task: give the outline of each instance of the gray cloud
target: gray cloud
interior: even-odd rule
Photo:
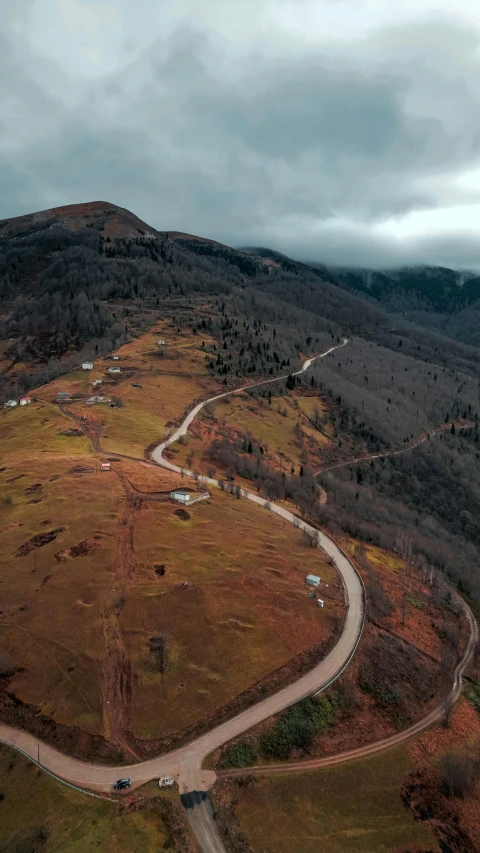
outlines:
[[[467,203],[480,206],[480,185],[459,189],[454,178],[480,167],[480,136],[477,123],[480,95],[475,84],[479,70],[477,31],[439,18],[396,25],[346,42],[328,40],[269,51],[256,41],[231,48],[224,37],[205,28],[191,13],[140,50],[127,31],[118,34],[126,56],[135,56],[113,72],[82,77],[33,51],[22,29],[10,33],[0,49],[0,134],[1,218],[41,208],[102,198],[128,208],[158,228],[175,229],[210,236],[234,245],[263,244],[308,259],[378,266],[414,262],[480,266],[480,254],[476,238],[461,228],[451,234],[447,218],[434,234],[431,227],[410,232],[400,240],[402,217]],[[25,28],[35,0],[21,6]]]

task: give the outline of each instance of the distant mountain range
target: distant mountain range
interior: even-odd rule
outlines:
[[[395,269],[379,270],[324,265],[317,262],[301,263],[266,247],[247,247],[243,250],[277,264],[282,268],[291,272],[309,269],[323,281],[327,281],[368,301],[421,325],[436,329],[446,335],[473,345],[480,345],[480,275],[473,271],[461,271],[439,266],[407,266]]]
[[[357,335],[376,342],[428,360],[440,358],[439,353],[449,351],[443,363],[462,365],[479,360],[480,332],[480,276],[439,267],[410,267],[386,271],[363,270],[302,263],[266,247],[233,248],[210,239],[175,231],[158,231],[124,208],[102,201],[60,207],[0,221],[0,372],[18,377],[19,371],[33,372],[47,364],[50,379],[58,361],[90,348],[95,354],[114,348],[131,333],[128,317],[145,310],[175,313],[175,306],[184,305],[195,316],[195,300],[214,305],[220,299],[229,299],[242,308],[246,323],[275,322],[284,327],[283,341],[289,340],[280,359],[289,359],[294,340],[299,351],[312,329],[333,335]],[[33,387],[34,378],[21,377],[26,389]]]

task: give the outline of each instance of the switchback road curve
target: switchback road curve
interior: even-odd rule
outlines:
[[[0,724],[0,739],[29,756],[58,777],[76,785],[96,791],[108,791],[119,776],[129,776],[135,786],[161,775],[173,775],[178,781],[182,792],[205,789],[213,780],[213,773],[202,774],[200,770],[202,761],[209,753],[256,724],[305,697],[324,689],[348,664],[358,644],[364,622],[364,593],[361,581],[351,561],[331,539],[323,533],[319,533],[319,545],[333,560],[343,580],[348,610],[342,635],[334,648],[324,660],[294,683],[250,708],[189,744],[157,758],[135,764],[114,767],[87,763],[64,754],[25,731]],[[196,405],[173,435],[155,449],[151,457],[163,467],[179,472],[179,468],[163,458],[163,450],[187,431],[194,418],[203,407],[216,399],[245,390],[240,388],[216,396]],[[267,502],[256,494],[242,491],[244,497],[278,515],[302,530],[312,534],[315,529],[283,507]],[[348,342],[345,338],[342,343],[315,357],[307,360],[295,375],[305,372],[316,359],[324,357]],[[250,384],[249,388],[287,379],[283,376]],[[217,481],[201,476],[201,482],[217,485]],[[184,471],[185,476],[193,476],[193,472]]]
[[[346,601],[348,608],[342,635],[334,648],[324,660],[294,683],[241,713],[189,744],[157,758],[136,764],[111,767],[87,763],[63,754],[50,745],[41,742],[27,732],[0,724],[0,739],[33,759],[52,774],[74,785],[101,792],[110,791],[114,781],[120,777],[130,777],[133,787],[163,775],[173,776],[178,782],[181,793],[204,791],[213,784],[216,777],[213,771],[201,771],[201,765],[207,755],[230,740],[272,715],[281,711],[305,697],[325,689],[347,666],[357,647],[363,627],[365,610],[363,585],[351,561],[331,539],[323,533],[318,533],[318,544],[332,559],[343,580]],[[164,450],[186,432],[199,411],[207,404],[228,395],[286,379],[287,375],[253,383],[238,389],[224,392],[196,405],[173,434],[153,451],[152,459],[163,467],[179,473],[181,469],[163,458]],[[301,530],[313,534],[316,530],[293,513],[250,492],[242,491],[243,497],[278,515]],[[306,360],[296,375],[304,373],[316,359],[326,357],[337,348],[345,346],[349,342],[345,338],[342,343],[332,347],[324,353]],[[218,481],[205,477],[198,477],[199,481],[218,487]],[[194,477],[193,471],[183,471],[184,475]],[[212,850],[219,849],[217,836]],[[213,845],[215,834],[211,829],[211,841]],[[204,850],[210,849],[205,841]]]

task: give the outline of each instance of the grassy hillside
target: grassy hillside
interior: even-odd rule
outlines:
[[[109,853],[141,850],[147,853],[170,850],[174,853],[188,853],[192,850],[190,838],[181,808],[172,796],[155,794],[150,790],[136,794],[130,807],[93,798],[71,789],[56,781],[18,753],[0,745],[0,850],[10,853],[54,853],[60,850],[70,853],[85,853],[89,850],[101,849]]]

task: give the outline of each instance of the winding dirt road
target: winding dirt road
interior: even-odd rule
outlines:
[[[172,775],[178,780],[181,792],[203,790],[213,782],[214,774],[201,772],[201,764],[209,753],[257,723],[286,708],[300,699],[325,688],[348,664],[358,644],[364,621],[364,593],[361,581],[351,561],[330,538],[321,532],[318,545],[333,559],[343,580],[348,610],[343,632],[337,644],[327,657],[307,674],[282,690],[245,711],[188,745],[152,760],[116,768],[86,763],[67,756],[23,731],[0,724],[0,739],[36,759],[48,770],[71,783],[101,791],[109,790],[119,775],[131,777],[134,786],[161,775]],[[225,392],[196,405],[173,435],[152,453],[153,460],[167,469],[179,472],[179,468],[163,458],[164,449],[186,433],[195,416],[208,403],[225,396],[243,391],[242,388]],[[314,529],[291,512],[250,492],[242,491],[244,497],[278,515],[302,530],[313,533]],[[342,343],[315,357],[307,360],[295,375],[305,372],[316,359],[324,357],[347,343],[346,338]],[[250,384],[249,388],[267,384],[287,378],[283,376]],[[201,476],[200,481],[217,486],[217,481]],[[193,472],[185,471],[186,476],[193,476]]]

